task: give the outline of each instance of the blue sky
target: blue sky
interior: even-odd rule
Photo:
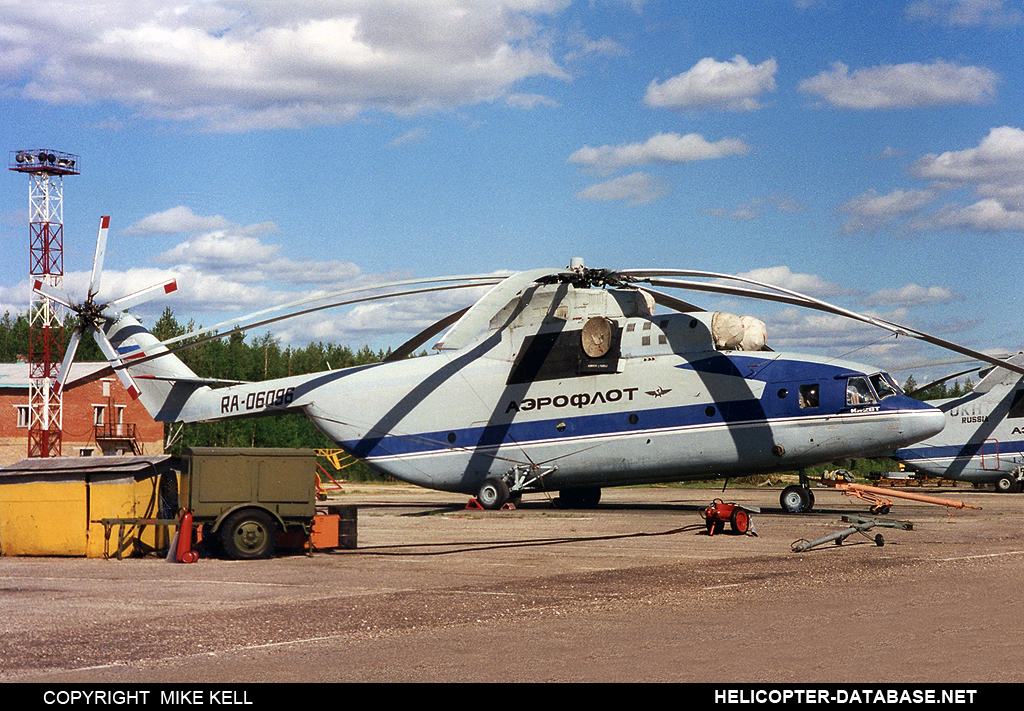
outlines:
[[[180,319],[210,324],[301,295],[379,280],[564,266],[576,255],[597,268],[672,267],[745,274],[906,324],[991,353],[1024,349],[1016,258],[1024,231],[1024,15],[1020,2],[993,0],[674,2],[607,0],[256,2],[0,2],[0,135],[7,150],[47,148],[81,155],[82,174],[65,180],[65,288],[83,294],[100,214],[113,215],[103,289],[111,297],[177,275],[180,292],[141,314],[150,318],[168,304]],[[700,304],[762,317],[774,348],[817,350],[895,369],[946,354],[821,316],[751,302],[689,295]],[[337,312],[275,325],[282,342],[302,345],[310,339],[387,346],[467,300],[454,297]],[[0,308],[22,313],[27,305],[27,178],[9,171],[0,195],[0,240],[8,257],[0,266]]]

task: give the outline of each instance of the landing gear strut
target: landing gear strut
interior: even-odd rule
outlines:
[[[799,473],[800,480],[799,484],[787,486],[783,491],[780,497],[780,505],[785,513],[805,513],[811,511],[814,505],[814,496],[809,484],[805,471],[801,469]]]

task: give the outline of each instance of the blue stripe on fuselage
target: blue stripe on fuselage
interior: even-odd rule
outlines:
[[[735,425],[820,417],[851,412],[849,408],[835,409],[824,407],[767,413],[762,400],[745,399],[652,409],[639,400],[617,412],[591,415],[569,414],[577,409],[570,404],[562,407],[547,405],[555,414],[549,419],[526,421],[497,422],[483,426],[398,435],[373,436],[340,442],[341,446],[361,458],[396,456],[542,442],[558,442],[562,439],[623,434],[702,425]],[[803,361],[748,356],[735,354],[717,354],[681,364],[677,367],[703,373],[743,377],[766,382],[764,399],[776,397],[769,383],[798,380],[827,382],[842,374],[852,374],[849,368]],[[907,398],[901,396],[898,404],[890,397],[871,409],[891,410],[903,407]],[[910,406],[929,407],[917,401],[910,401]],[[632,424],[629,418],[635,414],[638,420]],[[637,398],[646,397],[637,391]]]
[[[1012,456],[1024,453],[1024,441],[986,441],[982,443],[968,443],[964,445],[941,445],[923,446],[919,445],[897,450],[895,454],[897,460],[911,462],[922,460],[956,458],[970,458],[981,455],[988,456]]]
[[[717,353],[706,357],[681,363],[677,368],[710,374],[728,375],[766,382],[787,382],[801,380],[829,380],[841,375],[864,374],[858,371],[852,371],[847,367],[841,367],[828,364],[778,358],[771,358],[733,354]]]

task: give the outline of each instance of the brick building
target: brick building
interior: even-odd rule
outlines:
[[[164,426],[153,419],[138,401],[131,400],[121,383],[112,373],[100,375],[107,363],[76,363],[72,367],[63,396],[62,456],[67,457],[126,454],[131,455],[155,455],[163,453]],[[28,363],[0,363],[0,467],[23,460],[27,456],[29,415],[28,402]],[[88,376],[94,376],[80,383],[75,382]]]

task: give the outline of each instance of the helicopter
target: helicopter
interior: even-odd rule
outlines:
[[[770,350],[762,321],[706,310],[658,290],[675,288],[770,300],[837,314],[986,360],[994,359],[910,328],[846,310],[802,294],[751,279],[711,272],[667,269],[610,270],[589,268],[575,257],[566,268],[536,269],[505,276],[475,275],[407,280],[373,287],[358,287],[257,312],[252,323],[222,331],[223,323],[160,342],[126,308],[177,288],[170,281],[106,303],[96,302],[109,220],[103,217],[87,298],[80,303],[39,280],[32,289],[70,309],[79,318],[54,387],[62,388],[81,336],[91,332],[123,386],[160,422],[187,423],[302,410],[330,440],[379,471],[422,487],[474,496],[484,509],[499,509],[527,494],[556,492],[563,507],[592,507],[598,503],[602,487],[715,479],[791,470],[801,470],[800,483],[785,487],[779,499],[784,512],[808,512],[815,502],[803,469],[814,464],[893,451],[936,436],[947,422],[943,411],[906,396],[888,373],[855,362]],[[300,314],[336,306],[454,289],[490,287],[476,303],[431,325],[376,364],[250,383],[200,377],[173,354],[189,338],[192,345]],[[431,355],[407,357],[440,334]],[[298,310],[280,317],[268,314],[285,308]],[[673,312],[655,315],[659,304]]]
[[[927,475],[976,484],[993,484],[996,492],[1019,493],[1024,487],[1024,379],[1016,372],[996,366],[990,369],[967,395],[959,397],[928,401],[946,415],[946,425],[942,432],[919,443],[898,449],[890,456],[909,470]],[[1024,365],[1024,354],[1017,354],[1006,359],[1009,364]],[[964,374],[958,373],[944,380]]]

